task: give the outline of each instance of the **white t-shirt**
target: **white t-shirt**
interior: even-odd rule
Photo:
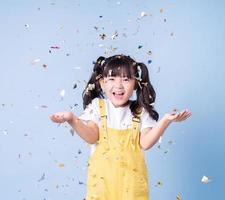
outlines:
[[[133,116],[129,107],[131,105],[128,105],[124,107],[115,107],[111,102],[109,99],[104,99],[106,111],[107,119],[107,126],[111,128],[118,129],[126,129],[131,128],[132,124],[132,118]],[[99,126],[100,126],[100,117],[99,102],[99,98],[96,98],[92,100],[92,101],[86,108],[79,117],[79,119],[86,121],[90,120],[94,122]],[[156,123],[156,119],[155,121],[143,107],[140,117],[140,122],[139,131],[141,131],[146,128],[149,127],[153,127]],[[94,152],[96,144],[92,145],[91,146],[91,154]]]

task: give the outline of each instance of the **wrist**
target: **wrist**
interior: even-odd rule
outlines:
[[[166,124],[164,125],[169,126],[170,125],[172,121],[168,119],[166,115],[164,115],[161,120],[163,124]]]
[[[77,118],[72,112],[71,114],[71,118],[68,120],[67,121],[70,125],[74,123],[74,122],[78,120],[78,116]]]

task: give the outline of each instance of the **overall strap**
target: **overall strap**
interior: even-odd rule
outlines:
[[[106,149],[107,151],[109,147],[108,142],[107,124],[107,118],[105,106],[105,103],[103,99],[99,99],[99,107],[101,120],[100,123],[100,133],[103,133],[101,134],[100,135],[99,137],[101,142],[102,139],[103,143],[107,144],[106,145]]]
[[[134,151],[137,144],[138,146],[139,144],[139,133],[140,117],[141,113],[140,111],[137,115],[132,118],[132,129],[131,140],[131,144]]]

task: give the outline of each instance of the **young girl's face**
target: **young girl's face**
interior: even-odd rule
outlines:
[[[130,78],[118,76],[108,76],[103,78],[101,86],[107,97],[112,103],[115,107],[122,107],[126,105],[127,105],[128,101],[132,94],[135,86],[135,80],[134,78]]]

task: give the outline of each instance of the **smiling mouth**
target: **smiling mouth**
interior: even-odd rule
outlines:
[[[113,92],[113,95],[116,96],[123,96],[125,94],[123,92],[119,93]]]

